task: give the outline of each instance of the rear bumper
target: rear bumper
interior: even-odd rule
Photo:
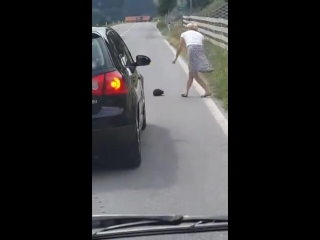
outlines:
[[[92,149],[93,151],[100,150],[104,149],[110,146],[118,145],[121,146],[124,144],[128,144],[132,143],[135,139],[135,135],[136,127],[135,125],[128,125],[130,126],[119,127],[100,129],[92,129]]]

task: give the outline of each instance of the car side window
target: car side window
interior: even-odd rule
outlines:
[[[121,58],[120,60],[119,55],[116,48],[116,44],[114,43],[112,38],[110,38],[109,34],[107,31],[106,35],[108,39],[109,43],[105,40],[105,42],[108,47],[110,54],[115,66],[119,71],[123,71],[123,67],[121,62]]]
[[[115,44],[117,51],[121,60],[121,62],[124,67],[128,65],[128,64],[132,64],[135,62],[132,57],[130,52],[126,45],[122,39],[116,32],[112,31],[112,32],[110,35],[110,36]],[[132,73],[135,70],[131,69],[130,69]]]

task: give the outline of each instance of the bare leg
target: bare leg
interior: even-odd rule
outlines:
[[[210,89],[207,85],[203,80],[204,79],[201,79],[198,73],[194,73],[194,75],[193,75],[196,80],[199,84],[205,91],[205,95],[209,95],[207,96],[211,95],[211,93]]]
[[[190,71],[188,77],[188,78],[186,86],[186,90],[184,94],[182,95],[187,96],[188,96],[189,90],[192,84],[193,80],[193,75]]]

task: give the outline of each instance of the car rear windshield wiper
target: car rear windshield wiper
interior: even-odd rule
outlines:
[[[177,233],[203,231],[228,231],[228,217],[213,217],[173,215],[97,215],[92,217],[92,229],[99,229],[93,233],[92,239],[103,239],[121,237],[127,237],[149,235],[170,234]],[[133,230],[128,232],[128,228],[136,228]],[[118,230],[124,229],[126,230],[122,232]],[[137,229],[137,227],[144,227],[141,229]],[[159,228],[162,226],[168,228]],[[157,228],[149,228],[153,226]]]

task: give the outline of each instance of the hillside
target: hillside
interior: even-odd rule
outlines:
[[[155,0],[92,0],[92,23],[95,24],[99,23],[102,24],[105,22],[116,21],[120,20],[121,22],[126,16],[149,15],[154,18],[157,14],[157,9],[156,5]]]

